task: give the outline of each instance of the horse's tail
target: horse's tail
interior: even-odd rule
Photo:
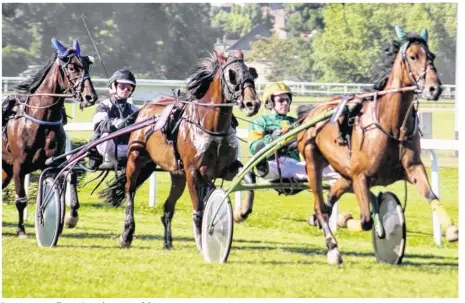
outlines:
[[[305,105],[300,105],[298,106],[296,111],[297,111],[298,120],[300,120],[303,116],[307,115],[310,111],[314,109],[315,107],[314,105],[310,105],[304,104]]]
[[[126,171],[121,169],[110,182],[105,189],[101,190],[98,195],[104,202],[113,206],[117,207],[121,205],[125,199],[125,188],[127,180],[126,177]],[[136,182],[136,189],[139,188],[142,183],[149,178],[152,173],[155,169],[156,165],[152,162],[151,162],[142,167],[140,173]]]

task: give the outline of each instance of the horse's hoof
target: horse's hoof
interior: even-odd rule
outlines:
[[[119,240],[119,244],[120,248],[130,248],[131,244],[131,241],[125,241],[122,235],[120,235]]]
[[[341,264],[342,262],[342,257],[338,249],[336,248],[331,249],[333,250],[328,251],[327,256],[328,265],[329,264],[334,265]]]
[[[236,223],[240,223],[246,220],[245,219],[243,216],[242,216],[240,211],[234,211],[234,213],[233,218]]]
[[[347,228],[347,221],[353,218],[351,214],[352,213],[342,213],[338,215],[337,224],[338,227],[341,228]]]
[[[170,244],[164,244],[163,250],[164,249],[165,250],[169,250],[173,249],[173,246]]]
[[[453,242],[458,241],[458,229],[455,225],[451,225],[447,228],[446,233],[446,238],[448,242]]]
[[[23,239],[27,239],[28,237],[28,235],[23,231],[18,231],[17,234],[18,238]]]
[[[78,215],[75,217],[71,216],[71,214],[70,213],[66,213],[65,218],[65,227],[70,228],[75,228],[79,220],[79,216]]]

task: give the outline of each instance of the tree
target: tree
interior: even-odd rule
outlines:
[[[294,37],[286,39],[279,39],[276,35],[269,38],[264,38],[252,43],[252,50],[250,56],[251,60],[264,62],[272,72],[272,73],[266,77],[271,81],[285,80],[302,81],[310,81],[319,76],[312,71],[313,62],[311,55],[311,46],[309,41]]]
[[[323,10],[325,29],[317,34],[312,44],[314,51],[315,69],[322,74],[321,81],[334,82],[368,82],[371,76],[371,69],[380,59],[381,46],[397,38],[393,27],[398,24],[404,27],[408,31],[419,33],[424,26],[429,30],[429,48],[437,54],[436,66],[444,83],[452,83],[444,81],[455,81],[455,51],[456,5],[443,3],[427,4],[359,4],[328,4]]]
[[[16,76],[30,64],[44,64],[50,57],[53,52],[50,41],[51,37],[55,36],[65,45],[71,45],[73,39],[78,39],[81,45],[81,53],[98,57],[81,20],[81,12],[87,15],[86,21],[109,74],[120,68],[129,68],[140,78],[166,78],[185,79],[189,70],[199,58],[205,57],[212,48],[217,32],[210,24],[210,4],[143,3],[139,4],[112,3],[82,3],[22,4],[12,3],[4,5],[2,12],[3,26],[3,50],[4,74],[8,76]],[[101,63],[97,60],[92,70],[92,76],[106,77]]]
[[[294,4],[288,3],[283,5],[286,12],[289,16],[287,22],[286,29],[289,34],[294,37],[300,37],[300,33],[309,33],[320,30],[324,27],[322,12],[323,8],[326,5],[322,3],[304,3]]]
[[[238,5],[233,5],[230,12],[226,12],[218,8],[213,10],[212,26],[221,30],[223,34],[227,35],[228,39],[238,39],[240,38],[252,30],[255,26],[262,24],[266,24],[271,28],[271,16],[263,16],[260,4],[249,3],[242,6]]]

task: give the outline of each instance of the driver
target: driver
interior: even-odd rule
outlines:
[[[128,102],[136,87],[136,79],[130,70],[122,69],[115,72],[111,77],[109,81],[109,93],[110,97],[102,101],[97,107],[93,117],[92,122],[94,129],[94,140],[103,137],[107,136],[111,133],[131,124],[136,120],[136,113],[139,109],[134,105]],[[128,144],[130,133],[119,136],[113,140],[109,140],[97,145],[97,151],[103,158],[104,162],[110,163],[114,164],[117,158],[126,157],[127,154]]]
[[[249,149],[252,154],[255,154],[267,144],[275,140],[297,120],[293,117],[288,115],[292,101],[292,93],[289,87],[283,82],[275,82],[268,84],[265,88],[262,100],[265,100],[265,108],[271,112],[263,115],[250,122],[249,127]],[[292,179],[298,181],[306,181],[308,180],[304,162],[300,161],[299,153],[297,147],[297,142],[294,136],[294,139],[278,151],[278,156],[282,178]],[[279,179],[279,175],[278,164],[273,153],[262,163],[256,166],[257,175],[264,179],[272,181]],[[329,165],[323,172],[323,176],[330,177],[334,172]]]

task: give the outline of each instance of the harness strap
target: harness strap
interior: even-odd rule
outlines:
[[[23,116],[27,119],[32,121],[41,125],[52,126],[57,126],[62,124],[63,120],[63,118],[57,121],[46,121],[37,119],[32,116],[31,116],[24,112],[22,115]]]

